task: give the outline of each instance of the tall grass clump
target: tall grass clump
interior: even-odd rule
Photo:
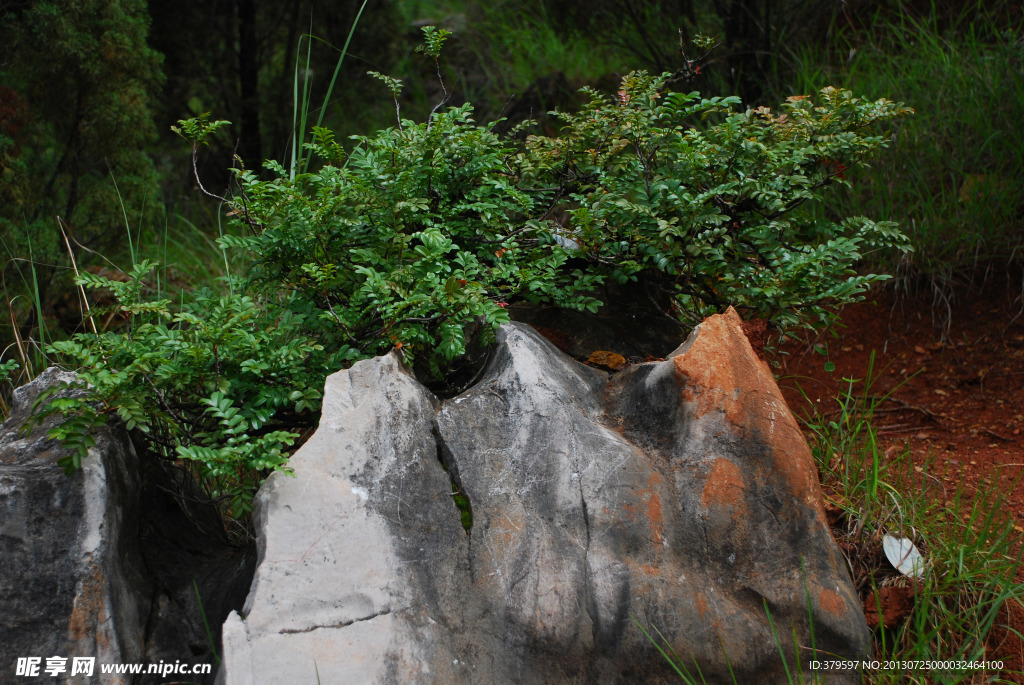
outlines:
[[[48,366],[61,361],[51,353],[50,345],[77,333],[105,331],[123,325],[123,320],[104,308],[114,300],[105,296],[91,297],[82,285],[71,281],[96,276],[122,282],[130,280],[131,265],[149,259],[155,266],[143,289],[147,297],[178,302],[189,292],[205,288],[219,292],[227,288],[227,276],[242,266],[216,245],[216,238],[183,217],[165,218],[163,228],[140,224],[132,227],[127,210],[123,215],[125,236],[120,249],[103,254],[79,243],[62,219],[54,221],[65,252],[60,259],[42,261],[30,250],[27,255],[16,255],[0,236],[0,246],[6,253],[5,279],[0,284],[2,311],[0,318],[0,422],[9,416],[12,389],[32,380]],[[60,284],[59,294],[48,298],[43,295],[45,277]]]
[[[33,249],[30,231],[26,229],[23,236],[28,249],[28,256],[15,254],[11,244],[0,235],[0,245],[6,258],[0,270],[0,295],[3,309],[0,315],[0,421],[5,420],[10,413],[11,394],[14,388],[30,381],[45,368],[45,346],[52,335],[47,323],[42,292],[46,284],[42,282],[44,269],[38,269]]]
[[[834,27],[835,35],[826,49],[805,45],[795,57],[799,68],[795,86],[802,92],[811,92],[825,82],[840,82],[856,92],[892,94],[916,109],[916,117],[903,121],[895,131],[891,153],[876,162],[858,189],[837,194],[833,211],[846,212],[852,208],[902,224],[916,249],[900,258],[904,285],[924,283],[933,287],[937,304],[947,304],[955,282],[969,282],[976,266],[1019,259],[1022,245],[1022,211],[1024,207],[1024,141],[1018,132],[1024,116],[1024,42],[1019,29],[1007,22],[1014,15],[1001,4],[966,6],[959,15],[943,14],[934,7],[922,16],[913,16],[902,2],[855,28]],[[942,309],[948,325],[948,307]]]
[[[1022,637],[1006,624],[1008,604],[1024,600],[1024,584],[1017,581],[1021,562],[1020,541],[1002,491],[993,483],[975,492],[967,492],[959,481],[954,489],[936,474],[934,455],[914,461],[908,449],[881,449],[873,414],[888,396],[875,394],[871,370],[863,381],[848,379],[834,411],[810,416],[804,419],[826,496],[827,507],[833,512],[833,533],[846,554],[857,590],[865,601],[866,613],[881,613],[880,587],[903,587],[912,596],[913,608],[906,618],[874,628],[874,658],[882,661],[982,661],[995,659],[991,637],[995,628]],[[862,672],[866,683],[953,683],[1006,682],[1007,670],[989,665],[971,670],[953,667],[935,670],[896,668]],[[883,534],[910,539],[926,558],[922,575],[916,579],[900,574],[884,559],[881,543]]]

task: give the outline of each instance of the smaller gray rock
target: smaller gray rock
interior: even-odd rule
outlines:
[[[148,615],[148,587],[142,573],[141,557],[134,543],[136,538],[138,481],[134,449],[125,432],[110,428],[101,429],[80,470],[68,477],[56,462],[68,453],[57,443],[46,438],[46,431],[60,419],[53,416],[26,436],[20,432],[40,392],[49,387],[74,381],[75,375],[50,368],[30,384],[15,390],[12,415],[0,428],[0,538],[4,548],[0,560],[0,670],[0,681],[12,681],[17,658],[33,656],[95,657],[98,663],[142,661],[146,619]],[[127,678],[107,676],[103,683],[129,682]],[[100,683],[98,668],[94,677],[75,682]]]
[[[233,613],[223,626],[223,669],[217,681],[238,685],[259,685],[265,683],[373,683],[460,682],[452,676],[450,634],[434,604],[423,601],[413,587],[413,577],[427,572],[454,593],[453,572],[467,539],[451,497],[451,484],[440,463],[431,425],[437,400],[405,370],[394,354],[360,362],[327,378],[321,423],[315,435],[289,460],[296,474],[273,473],[254,501],[258,532],[259,566],[242,617]],[[405,536],[397,540],[391,531],[396,525]]]

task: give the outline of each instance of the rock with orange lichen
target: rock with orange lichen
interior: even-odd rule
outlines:
[[[811,605],[817,647],[827,652],[866,656],[869,645],[867,626],[841,556],[829,532],[812,455],[767,366],[752,349],[738,315],[732,310],[705,320],[665,362],[635,366],[615,378],[606,393],[614,423],[626,439],[650,456],[648,464],[671,482],[675,537],[667,546],[694,550],[701,559],[696,576],[706,598],[717,601],[716,620],[702,626],[699,619],[691,627],[705,637],[697,641],[713,650],[720,640],[728,647],[733,665],[758,663],[758,653],[775,639],[764,632],[765,607],[803,633],[802,643],[810,644],[807,602]],[[654,625],[673,621],[661,607],[650,620]],[[685,619],[674,623],[687,633]],[[758,671],[758,682],[768,682],[764,673]],[[707,611],[696,611],[704,619]]]
[[[262,562],[243,618],[234,615],[225,627],[225,682],[230,685],[257,683],[261,674],[292,674],[294,681],[385,683],[671,683],[678,679],[632,620],[659,631],[682,658],[699,665],[706,682],[787,683],[781,652],[792,655],[794,630],[804,658],[841,657],[863,659],[869,652],[869,630],[841,556],[827,528],[811,454],[771,375],[746,338],[732,310],[707,320],[666,360],[632,365],[613,375],[577,363],[524,324],[503,325],[488,367],[473,388],[443,402],[429,394],[391,356],[363,362],[328,379],[322,423],[316,435],[292,458],[295,478],[274,474],[257,498]],[[472,526],[464,531],[452,491],[467,499]],[[854,674],[832,673],[828,682],[858,682]]]

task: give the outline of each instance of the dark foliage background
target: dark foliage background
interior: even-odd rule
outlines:
[[[369,69],[403,78],[402,116],[421,121],[436,103],[474,103],[478,120],[507,117],[499,132],[529,117],[549,136],[561,125],[545,114],[555,107],[571,111],[582,104],[577,90],[588,83],[613,93],[622,75],[635,68],[678,73],[677,89],[700,90],[705,96],[738,95],[750,106],[767,105],[831,84],[905,101],[919,111],[915,125],[943,129],[902,138],[893,162],[856,201],[837,197],[835,202],[874,203],[863,212],[910,226],[916,249],[910,272],[942,290],[970,263],[969,244],[983,242],[985,257],[1014,258],[1019,253],[1021,190],[1005,180],[1020,176],[1024,153],[1007,128],[1021,117],[1021,4],[1013,2],[834,0],[529,0],[482,3],[475,0],[303,0],[287,3],[258,0],[0,0],[0,275],[5,296],[0,325],[0,348],[10,358],[13,345],[64,337],[83,322],[71,282],[72,254],[79,269],[128,269],[143,244],[163,252],[208,253],[205,265],[182,266],[174,277],[186,281],[218,259],[209,242],[224,228],[219,202],[198,192],[187,145],[169,131],[175,121],[207,112],[234,125],[209,138],[197,159],[198,174],[212,194],[229,195],[230,167],[241,164],[260,173],[263,159],[287,160],[295,134],[297,94],[308,88],[309,121],[323,120],[341,143],[395,122],[390,93],[366,73]],[[448,96],[442,91],[434,63],[413,52],[427,23],[454,31],[440,66]],[[934,86],[961,65],[955,105],[943,110]],[[717,46],[705,53],[689,41],[697,32],[716,37]],[[984,200],[965,208],[961,189],[977,185]],[[965,153],[926,159],[922,150],[964,149]],[[913,62],[915,72],[894,81],[891,72]],[[884,188],[911,188],[917,199],[891,195]],[[339,55],[358,15],[348,52],[338,68]],[[987,130],[968,119],[974,109],[984,114]],[[938,195],[947,203],[932,211],[928,200]],[[324,101],[337,66],[337,81],[329,101]],[[996,83],[984,64],[1002,74]]]

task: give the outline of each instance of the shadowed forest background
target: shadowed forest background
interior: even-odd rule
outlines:
[[[420,121],[442,97],[432,63],[415,52],[422,24],[434,23],[454,32],[439,66],[452,91],[445,106],[473,102],[479,122],[505,117],[504,130],[529,117],[552,129],[546,111],[579,105],[578,88],[591,84],[612,92],[628,70],[675,71],[688,67],[684,89],[712,95],[738,95],[750,106],[773,104],[831,83],[867,96],[905,101],[919,112],[878,171],[879,182],[863,190],[858,205],[870,204],[876,218],[898,220],[918,243],[909,272],[945,292],[962,267],[978,258],[1015,256],[1018,245],[1022,144],[1015,132],[1022,115],[1020,8],[1018,3],[905,2],[790,0],[545,2],[397,2],[392,0],[276,3],[243,0],[190,3],[85,0],[5,2],[0,5],[0,231],[6,306],[0,332],[5,347],[14,340],[12,325],[24,341],[64,337],[81,324],[81,312],[71,292],[70,247],[80,268],[113,264],[126,269],[137,244],[179,252],[180,277],[218,265],[201,254],[221,221],[216,202],[196,191],[187,145],[169,130],[176,121],[206,112],[234,124],[216,135],[198,157],[198,175],[209,190],[225,195],[233,164],[259,170],[264,159],[286,160],[296,131],[296,103],[307,88],[310,122],[320,118],[342,140],[392,124],[394,107],[387,90],[367,74],[368,69],[403,79],[402,115]],[[681,41],[699,32],[718,39],[708,54],[682,53]],[[347,54],[337,63],[358,15]],[[337,68],[331,99],[320,110]]]

